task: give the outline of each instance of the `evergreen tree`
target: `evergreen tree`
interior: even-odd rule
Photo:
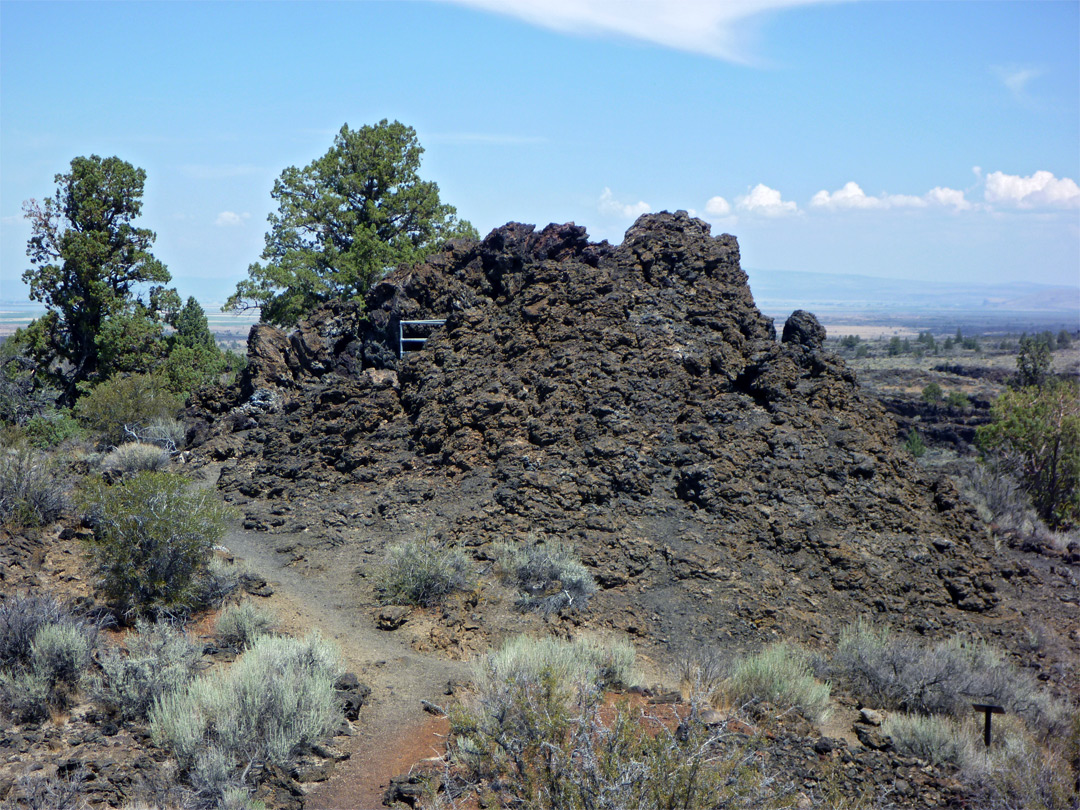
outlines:
[[[477,236],[470,223],[457,219],[454,207],[441,203],[437,184],[419,178],[418,171],[423,150],[412,127],[385,121],[355,130],[343,125],[328,153],[302,169],[289,166],[275,183],[272,194],[279,211],[271,214],[262,257],[264,264],[256,263],[248,268],[249,278],[240,282],[225,309],[259,309],[264,321],[290,326],[321,303],[334,299],[361,300],[372,284],[391,268],[420,261],[450,238]]]
[[[78,384],[101,377],[102,354],[118,358],[122,351],[108,345],[110,338],[138,334],[142,340],[154,332],[154,323],[163,312],[154,305],[172,300],[160,286],[150,288],[151,306],[136,306],[135,287],[145,283],[164,284],[171,279],[166,267],[149,252],[156,234],[132,224],[141,213],[145,172],[116,157],[104,158],[94,155],[72,159],[69,173],[55,175],[56,194],[40,203],[31,199],[24,204],[24,214],[31,222],[32,234],[26,250],[33,267],[25,271],[22,278],[30,287],[30,298],[44,304],[49,313],[31,324],[24,337],[31,352],[54,374],[69,401],[74,399]],[[125,324],[109,323],[113,318]]]

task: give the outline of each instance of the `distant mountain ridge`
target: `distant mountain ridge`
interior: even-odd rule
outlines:
[[[980,311],[989,315],[1029,313],[1068,316],[1080,321],[1080,286],[1049,285],[1018,281],[993,284],[877,278],[868,276],[750,268],[746,270],[755,300],[763,311],[788,313],[799,307],[817,312],[873,313]]]

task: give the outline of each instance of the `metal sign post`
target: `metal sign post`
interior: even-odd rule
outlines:
[[[1004,707],[993,705],[972,703],[971,705],[976,712],[983,712],[985,717],[984,734],[984,741],[987,748],[991,745],[991,729],[992,723],[991,718],[993,714],[1003,714],[1005,711]]]

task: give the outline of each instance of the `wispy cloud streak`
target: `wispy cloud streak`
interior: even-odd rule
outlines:
[[[739,23],[766,12],[823,2],[827,0],[443,0],[521,19],[533,25],[565,33],[593,35],[618,35],[679,50],[703,54],[732,62],[745,63],[751,58],[745,50],[745,40],[736,29]]]

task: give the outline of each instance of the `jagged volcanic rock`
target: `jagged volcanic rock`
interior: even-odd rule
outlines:
[[[614,626],[674,644],[705,639],[761,640],[777,633],[805,638],[831,636],[860,614],[923,633],[964,626],[1006,609],[997,605],[1005,571],[990,568],[990,540],[947,479],[930,480],[896,444],[896,426],[840,359],[821,348],[825,332],[810,313],[795,312],[778,342],[774,325],[755,308],[734,236],[711,236],[708,224],[680,212],[642,216],[618,246],[590,243],[582,227],[508,224],[481,241],[453,243],[421,266],[394,272],[372,290],[367,308],[342,303],[321,310],[289,335],[266,325],[252,328],[249,368],[238,399],[210,394],[188,412],[201,453],[228,460],[219,486],[246,511],[248,527],[294,533],[306,528],[328,546],[349,547],[419,532],[484,550],[488,542],[546,535],[573,543],[603,586],[596,611]],[[397,358],[398,321],[445,317],[422,350]]]

